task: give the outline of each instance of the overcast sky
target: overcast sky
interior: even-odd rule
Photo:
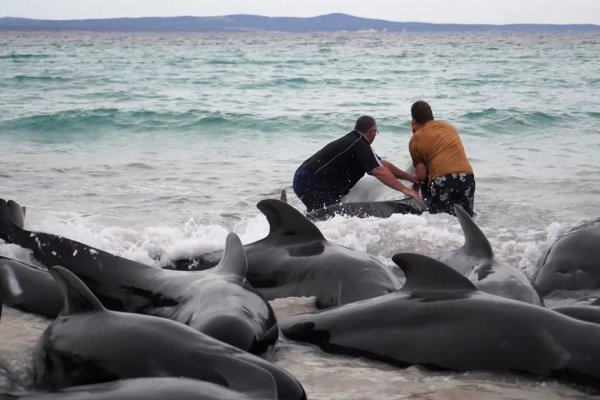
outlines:
[[[0,0],[0,17],[9,16],[42,19],[76,19],[155,16],[217,16],[242,13],[269,16],[292,16],[305,17],[340,12],[363,17],[405,22],[412,21],[442,23],[478,23],[495,24],[518,23],[549,23],[560,24],[583,23],[600,24],[600,0],[398,0]]]

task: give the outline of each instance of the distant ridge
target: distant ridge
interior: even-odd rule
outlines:
[[[441,24],[410,22],[397,22],[375,19],[362,18],[339,13],[307,18],[285,17],[269,17],[250,15],[233,15],[214,17],[194,17],[190,16],[174,17],[155,17],[75,20],[42,20],[8,17],[0,18],[0,31],[75,31],[160,32],[239,32],[262,31],[301,32],[369,31],[412,32],[600,32],[600,25],[584,24],[559,25],[555,24],[518,24],[498,25],[476,24]]]

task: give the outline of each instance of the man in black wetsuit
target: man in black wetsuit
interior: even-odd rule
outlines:
[[[293,189],[296,194],[306,206],[308,212],[339,202],[362,177],[367,173],[375,177],[386,185],[403,193],[421,202],[419,195],[416,191],[403,185],[398,179],[407,180],[417,184],[417,178],[401,170],[389,162],[381,159],[375,154],[370,145],[374,140],[378,131],[375,119],[370,116],[361,116],[357,121],[353,131],[327,145],[301,164],[294,175]]]

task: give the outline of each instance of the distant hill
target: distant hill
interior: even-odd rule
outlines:
[[[158,17],[70,20],[42,20],[8,17],[0,18],[0,31],[109,31],[132,32],[237,32],[260,31],[300,32],[366,31],[415,32],[600,32],[600,25],[580,24],[565,25],[547,24],[521,24],[499,25],[471,24],[438,24],[411,22],[397,22],[363,18],[338,13],[306,18],[284,17],[267,17],[251,15],[232,15],[216,17]]]

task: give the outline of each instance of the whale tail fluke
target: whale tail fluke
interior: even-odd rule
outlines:
[[[26,212],[26,208],[21,206],[13,200],[9,200],[7,203],[8,208],[10,217],[12,221],[17,227],[22,228],[24,227],[24,221]]]
[[[19,204],[12,200],[7,201],[0,198],[0,238],[8,243],[15,243],[18,233],[23,230],[25,214],[25,207],[21,207]]]

